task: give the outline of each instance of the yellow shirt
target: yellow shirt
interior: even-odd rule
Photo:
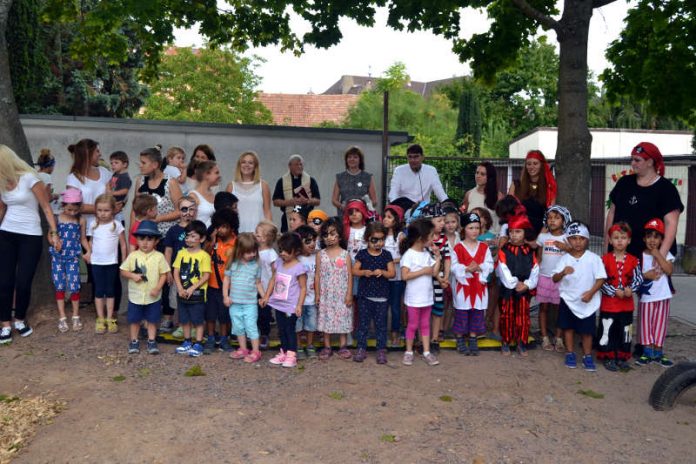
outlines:
[[[179,269],[180,280],[182,285],[185,289],[195,284],[200,280],[204,273],[212,273],[211,259],[210,255],[202,249],[194,253],[190,253],[187,248],[183,248],[178,252],[172,267]],[[205,301],[208,287],[207,281],[195,292],[188,301],[192,302]]]
[[[128,279],[128,297],[130,302],[140,305],[147,305],[161,300],[161,291],[155,298],[149,294],[157,285],[159,279],[162,274],[165,274],[171,270],[163,254],[157,251],[153,251],[146,254],[140,250],[136,250],[131,253],[121,265],[120,269],[125,271],[139,273],[146,277],[138,283]]]

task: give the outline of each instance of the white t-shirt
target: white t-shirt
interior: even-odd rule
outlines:
[[[83,184],[73,173],[69,174],[66,181],[66,186],[78,189],[81,191],[84,204],[94,205],[94,202],[98,196],[105,193],[107,184],[111,181],[112,173],[102,166],[98,167],[99,177],[96,181],[85,177]],[[95,221],[95,214],[82,214],[86,222],[86,235],[91,237],[93,225]]]
[[[358,251],[367,247],[365,241],[363,240],[366,228],[364,225],[363,227],[358,229],[350,227],[349,232],[349,236],[347,245],[347,249],[350,254],[352,262],[354,261]]]
[[[399,241],[398,237],[396,238],[392,235],[387,235],[384,244],[383,248],[391,253],[393,260],[398,260],[401,256],[399,250]],[[401,281],[401,267],[400,263],[395,263],[395,277],[389,280],[397,281]]]
[[[653,281],[645,280],[645,283],[652,282],[650,286],[647,290],[648,294],[642,294],[640,297],[640,303],[646,303],[658,301],[672,298],[673,296],[668,283],[668,277],[663,273],[659,278]],[[657,263],[653,256],[645,253],[642,253],[642,267],[641,269],[643,273],[659,267],[659,263]],[[674,257],[669,251],[666,257],[667,261],[672,262],[676,259]]]
[[[51,194],[55,193],[55,189],[53,187],[52,176],[45,172],[38,172],[37,174],[40,180],[47,186],[51,185]],[[52,200],[49,196],[49,202],[54,215],[60,214],[61,210],[61,205],[59,200]]]
[[[267,290],[273,271],[273,263],[275,263],[279,257],[278,253],[272,248],[259,251],[259,262],[261,269],[261,277],[260,277],[263,289]]]
[[[553,271],[553,274],[559,273],[567,266],[573,267],[574,272],[563,277],[560,282],[559,289],[561,298],[565,301],[571,311],[579,318],[584,319],[596,313],[600,306],[601,300],[601,291],[597,291],[589,302],[585,303],[581,301],[582,294],[591,289],[597,279],[605,279],[607,275],[601,258],[593,252],[586,250],[584,254],[579,258],[575,258],[569,253],[562,256]]]
[[[542,257],[540,267],[540,275],[547,277],[551,277],[554,273],[553,271],[561,257],[566,253],[554,245],[554,241],[567,242],[565,234],[557,236],[547,232],[539,234],[536,241],[542,251]]]
[[[32,189],[36,183],[40,181],[38,177],[32,173],[26,173],[21,175],[16,186],[11,190],[4,192],[0,197],[7,207],[0,229],[9,232],[26,235],[38,236],[42,235],[41,223],[38,208],[39,208],[38,201]]]
[[[303,255],[299,255],[298,258],[299,262],[303,264],[307,271],[306,298],[305,296],[304,305],[315,305],[315,294],[314,283],[316,267],[316,253],[308,256]]]
[[[163,173],[171,178],[176,179],[178,182],[180,175],[181,177],[181,170],[175,166],[169,165],[168,165],[164,168]]]
[[[404,298],[404,302],[407,306],[416,307],[423,307],[432,306],[434,302],[433,277],[429,274],[425,274],[413,279],[406,281],[406,286]],[[435,264],[435,260],[431,257],[430,253],[426,250],[419,252],[409,248],[401,258],[400,266],[408,268],[412,272],[418,271],[426,267],[431,267]]]
[[[118,264],[118,258],[119,236],[125,229],[119,221],[114,220],[112,223],[105,224],[101,224],[92,231],[92,249],[91,264],[106,265]]]

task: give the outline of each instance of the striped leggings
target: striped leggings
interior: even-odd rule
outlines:
[[[639,322],[640,326],[639,341],[640,345],[654,345],[660,347],[664,346],[670,309],[670,299],[663,300],[645,303],[641,302],[639,305]]]

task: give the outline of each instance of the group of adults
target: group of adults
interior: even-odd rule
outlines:
[[[32,282],[41,251],[42,229],[39,209],[43,212],[49,228],[48,239],[53,245],[56,239],[56,224],[47,190],[33,168],[23,161],[8,146],[0,145],[0,257],[0,325],[8,329],[12,320],[20,334],[30,300]],[[625,221],[633,228],[633,239],[629,251],[639,256],[643,249],[642,231],[644,223],[652,217],[662,218],[665,224],[665,237],[661,251],[675,253],[675,239],[679,216],[684,208],[674,185],[664,177],[664,161],[658,147],[643,141],[631,151],[631,166],[633,173],[620,179],[610,194],[611,205],[606,218],[606,230],[616,221]],[[287,172],[276,182],[272,197],[268,185],[261,177],[259,156],[251,150],[240,154],[232,180],[225,189],[237,196],[241,232],[253,232],[260,219],[271,219],[271,204],[282,210],[282,230],[287,230],[286,213],[298,206],[310,210],[321,203],[317,181],[304,171],[304,159],[299,155],[290,155]],[[184,192],[195,195],[201,210],[212,204],[215,189],[220,182],[219,168],[215,167],[215,155],[210,147],[202,145],[195,148],[192,156],[197,166],[208,162],[210,169],[189,169],[185,178],[169,177],[158,163],[136,181],[135,192],[153,194],[158,202],[156,221],[162,234],[174,224],[178,216],[177,202]],[[108,189],[113,174],[100,165],[101,151],[97,141],[84,139],[69,147],[73,160],[66,187],[80,189],[83,200],[81,211],[87,221],[87,235],[94,220],[94,200]],[[540,151],[534,150],[527,155],[520,179],[511,185],[508,193],[516,196],[525,207],[532,223],[538,231],[542,227],[544,210],[556,200],[557,186],[548,162]],[[395,168],[388,197],[391,202],[403,197],[415,202],[427,200],[434,194],[442,202],[447,196],[436,169],[424,163],[424,151],[418,144],[407,149],[408,164]],[[340,215],[347,201],[358,197],[377,205],[374,176],[366,171],[364,153],[357,147],[350,147],[344,154],[345,170],[336,175],[331,201]],[[466,192],[462,205],[464,211],[477,207],[487,208],[493,219],[492,229],[497,229],[496,203],[504,196],[498,189],[495,166],[483,161],[477,167],[475,174],[476,187]]]

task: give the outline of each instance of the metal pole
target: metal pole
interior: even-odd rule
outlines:
[[[389,120],[389,92],[385,91],[383,95],[383,120],[382,143],[382,170],[381,183],[382,181],[381,209],[383,212],[387,202],[387,181],[389,149],[389,130],[388,126]]]

